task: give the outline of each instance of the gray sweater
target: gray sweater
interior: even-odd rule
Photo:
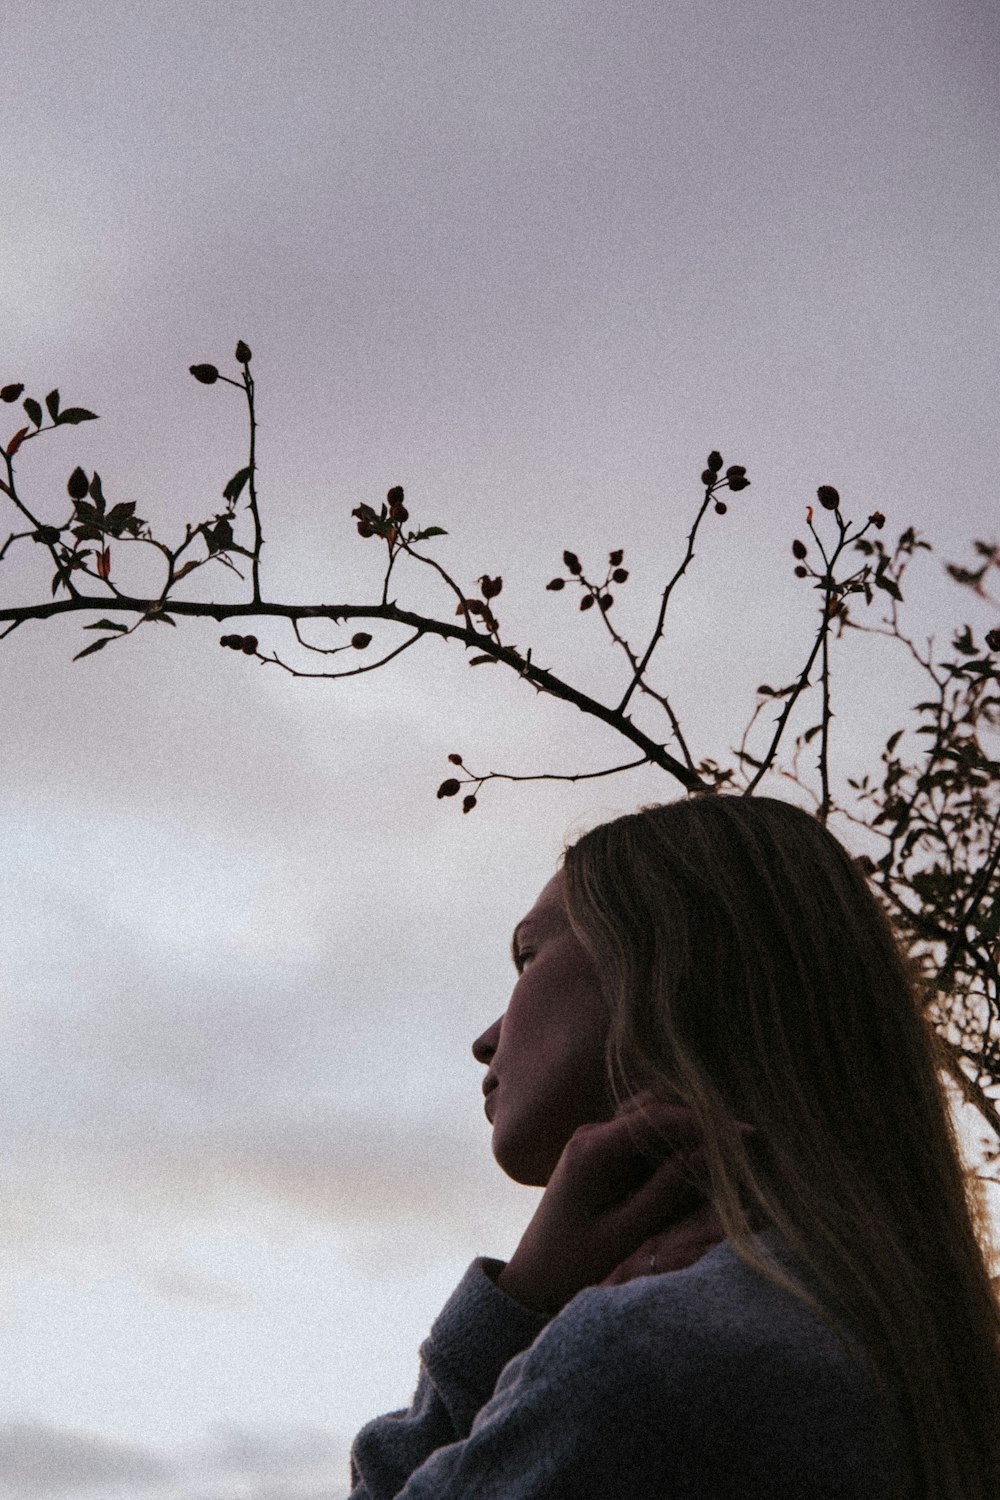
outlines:
[[[472,1262],[421,1345],[419,1381],[411,1407],[373,1419],[358,1432],[351,1451],[351,1500],[658,1500],[883,1500],[906,1469],[864,1371],[811,1311],[745,1265],[724,1240],[686,1270],[634,1279],[622,1286],[584,1289],[550,1320],[521,1306],[493,1284],[504,1262],[481,1257]],[[773,1230],[757,1238],[795,1268]]]

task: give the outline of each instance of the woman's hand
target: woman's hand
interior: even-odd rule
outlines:
[[[611,1121],[580,1126],[566,1145],[534,1215],[511,1259],[497,1277],[498,1287],[523,1305],[551,1315],[557,1312],[585,1286],[613,1285],[649,1271],[649,1255],[661,1244],[666,1259],[671,1227],[701,1211],[705,1200],[696,1178],[704,1176],[704,1157],[693,1115],[685,1107],[657,1099],[650,1090],[629,1101]],[[698,1243],[705,1247],[682,1263],[691,1264],[714,1240],[705,1241],[705,1235],[722,1229],[715,1219],[693,1218],[686,1244],[691,1253]],[[663,1264],[658,1257],[657,1270],[679,1269],[677,1264]]]
[[[713,1205],[702,1201],[694,1210],[669,1228],[652,1235],[631,1255],[618,1264],[598,1285],[605,1286],[621,1285],[635,1278],[681,1270],[696,1263],[711,1249],[726,1238],[726,1232]]]

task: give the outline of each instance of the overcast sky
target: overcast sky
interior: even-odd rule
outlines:
[[[652,676],[670,694],[695,757],[731,764],[760,682],[790,682],[807,657],[818,600],[790,555],[818,483],[836,484],[852,524],[881,508],[887,547],[911,524],[934,545],[908,572],[902,628],[941,654],[966,619],[981,636],[998,618],[943,572],[997,537],[998,21],[984,0],[572,3],[126,3],[26,1],[5,16],[0,307],[4,382],[99,412],[100,421],[45,435],[18,456],[18,485],[40,515],[64,519],[66,476],[79,463],[170,541],[220,508],[222,485],[246,460],[246,416],[237,390],[196,384],[187,366],[210,360],[235,376],[234,343],[246,339],[257,383],[264,595],[296,603],[376,600],[381,544],[358,537],[350,510],[403,483],[412,520],[446,528],[432,552],[468,589],[483,571],[505,579],[496,607],[505,639],[610,702],[624,679],[600,620],[544,586],[570,546],[595,573],[618,546],[631,573],[613,608],[619,630],[644,645],[664,580],[682,558],[709,449],[747,467],[753,485],[706,522]],[[351,682],[308,682],[221,649],[210,621],[153,626],[82,662],[71,657],[93,638],[79,617],[26,626],[2,643],[2,884],[0,1492],[20,1500],[330,1500],[346,1491],[348,1441],[370,1416],[410,1402],[420,1341],[473,1255],[509,1256],[540,1195],[507,1181],[493,1161],[471,1042],[506,1006],[510,931],[552,872],[565,837],[680,787],[652,769],[591,782],[488,783],[472,815],[433,795],[455,750],[477,771],[574,772],[633,759],[600,724],[435,640]],[[834,647],[833,791],[845,800],[929,685],[902,645],[849,633]],[[52,575],[31,543],[10,549],[0,571],[3,604],[47,598]],[[115,580],[144,597],[161,577],[152,548],[112,546]],[[412,566],[394,577],[398,602],[452,617],[453,597]],[[261,648],[301,670],[323,669],[283,624],[258,621]],[[182,582],[180,597],[238,600],[246,586],[216,565]],[[817,721],[817,688],[796,714],[795,733]],[[776,775],[760,789],[815,805]],[[346,629],[316,625],[306,639],[330,647]],[[835,822],[854,852],[883,850]],[[641,724],[665,739],[666,724],[639,705]],[[21,407],[0,407],[7,442]],[[400,639],[376,624],[373,652]]]

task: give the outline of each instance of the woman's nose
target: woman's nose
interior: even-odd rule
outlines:
[[[490,1062],[497,1048],[502,1017],[500,1017],[472,1043],[472,1052],[476,1061],[485,1065]]]

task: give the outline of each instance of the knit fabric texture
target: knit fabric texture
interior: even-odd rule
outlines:
[[[744,1264],[724,1240],[682,1271],[637,1278],[621,1286],[584,1289],[550,1320],[521,1306],[493,1284],[504,1262],[481,1256],[472,1262],[421,1345],[418,1385],[410,1407],[377,1417],[358,1432],[351,1449],[351,1500],[662,1500],[884,1500],[905,1492],[904,1461],[884,1408],[863,1369],[817,1315]],[[774,1232],[768,1229],[755,1237],[786,1266],[797,1269]]]

